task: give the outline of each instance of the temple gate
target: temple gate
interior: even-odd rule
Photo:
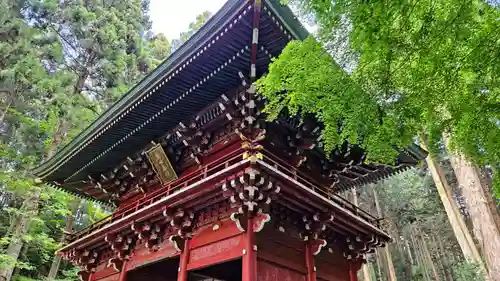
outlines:
[[[195,34],[156,69],[57,154],[35,170],[35,174],[43,181],[77,195],[118,207],[111,216],[71,235],[66,244],[58,253],[81,268],[79,275],[83,281],[161,281],[180,280],[308,281],[323,280],[354,281],[366,254],[389,243],[390,238],[379,226],[379,220],[340,197],[337,193],[358,186],[371,183],[412,166],[425,157],[425,152],[416,146],[403,149],[393,165],[376,165],[365,163],[366,154],[360,147],[347,143],[331,152],[325,152],[322,147],[321,123],[311,117],[288,116],[285,112],[276,122],[267,122],[262,110],[266,101],[257,94],[252,82],[266,73],[271,58],[277,56],[290,40],[303,39],[308,35],[289,9],[277,0],[230,0]]]

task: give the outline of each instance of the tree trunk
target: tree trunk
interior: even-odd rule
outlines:
[[[376,252],[376,258],[377,270],[376,275],[377,275],[376,279],[377,281],[381,281],[383,280],[382,269],[381,257],[380,253],[380,249],[376,249],[375,254]]]
[[[38,214],[41,191],[41,187],[35,186],[34,190],[26,197],[21,206],[21,214],[17,221],[12,222],[16,223],[12,237],[6,252],[6,254],[13,263],[0,270],[0,281],[10,281],[16,264],[23,246],[23,238],[28,232],[32,218]],[[49,159],[56,152],[57,146],[61,143],[63,134],[65,133],[67,129],[65,120],[61,120],[53,136],[53,140],[47,154],[45,159]]]
[[[413,265],[415,264],[413,256],[411,250],[410,246],[408,242],[408,238],[407,240],[406,237],[402,236],[405,238],[405,243],[404,247],[405,246],[408,253],[409,258],[410,260],[410,264]]]
[[[19,219],[6,252],[6,254],[9,258],[12,263],[8,266],[0,271],[0,281],[10,281],[17,261],[23,246],[23,237],[28,231],[31,220],[31,218],[37,215],[38,211],[38,207],[41,191],[38,187],[26,199],[23,203],[20,210],[22,215]]]
[[[491,213],[495,222],[496,227],[500,232],[500,216],[498,207],[498,203],[495,201],[493,196],[491,192],[492,184],[492,180],[490,175],[486,169],[481,169],[477,168],[476,173],[480,176],[481,184],[484,193]]]
[[[0,116],[0,127],[2,123],[3,125],[3,121],[7,113],[7,112],[9,109],[13,100],[11,99],[6,106],[4,110],[3,108],[1,115]]]
[[[70,206],[71,214],[68,215],[66,219],[66,223],[65,227],[64,232],[62,235],[61,242],[64,242],[66,238],[66,233],[70,233],[72,231],[73,221],[81,201],[79,198],[75,198],[70,204]],[[63,256],[55,254],[49,273],[47,277],[47,280],[53,280],[56,278],[60,265]]]
[[[450,161],[455,172],[457,180],[462,190],[471,219],[474,233],[482,248],[489,271],[489,275],[492,281],[500,281],[500,235],[493,216],[488,205],[488,201],[484,193],[480,178],[475,166],[474,166],[462,156],[458,155],[451,155]]]
[[[19,259],[25,259],[27,254],[29,250],[31,245],[28,243],[24,243],[22,249],[18,258]],[[20,270],[20,268],[19,267],[15,267],[13,272],[12,276],[15,276],[19,274]]]
[[[452,262],[451,258],[445,250],[441,239],[436,238],[434,234],[433,238],[437,243],[439,254],[441,261],[443,267],[444,273],[448,281],[453,281],[453,278],[451,270],[448,265],[452,264]],[[446,263],[442,263],[443,259]]]
[[[363,277],[363,281],[371,281],[370,274],[368,266],[368,263],[364,263],[362,266]],[[357,208],[358,204],[358,198],[356,188],[352,188],[351,191],[351,201]]]
[[[446,213],[458,243],[463,253],[466,260],[482,265],[482,260],[471,235],[459,210],[454,201],[451,194],[451,190],[445,177],[442,167],[429,155],[426,159],[427,164],[430,171]]]
[[[391,255],[388,245],[382,249],[387,268],[388,273],[387,275],[388,281],[397,281],[397,279],[394,266]],[[376,208],[377,212],[379,218],[383,217],[383,215],[379,202],[377,193],[375,188],[372,189],[372,190]]]
[[[432,272],[435,281],[440,281],[439,275],[436,268],[429,251],[427,243],[421,231],[419,230],[418,229],[419,235],[420,237],[422,242],[423,250],[424,257],[427,262],[428,266]]]
[[[411,242],[414,253],[414,256],[416,264],[418,268],[423,270],[423,277],[428,281],[427,274],[426,276],[425,266],[422,262],[422,259],[420,253],[420,247],[417,240],[415,236],[415,232],[413,231],[413,227],[414,226],[410,225],[409,229]]]

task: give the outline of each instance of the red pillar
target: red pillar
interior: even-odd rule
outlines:
[[[127,261],[126,258],[123,262],[121,270],[119,274],[119,279],[117,280],[121,281],[125,281],[126,279],[126,271]]]
[[[307,274],[307,281],[316,281],[316,272],[314,255],[312,253],[312,247],[311,243],[306,243],[305,248],[305,253],[306,257],[305,258],[306,262]]]
[[[189,239],[184,240],[184,249],[181,255],[180,260],[178,277],[177,281],[187,281],[188,279],[188,274],[187,267],[189,259]]]
[[[247,230],[245,234],[245,252],[243,256],[242,265],[242,281],[256,281],[257,270],[256,266],[257,258],[255,247],[256,247],[255,242],[255,235],[253,231],[252,220],[250,217],[247,221]]]
[[[350,262],[349,265],[349,271],[350,281],[358,281],[357,274],[357,270],[355,270],[352,262]]]

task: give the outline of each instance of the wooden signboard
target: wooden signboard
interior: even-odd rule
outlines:
[[[126,265],[126,271],[132,270],[146,265],[152,263],[168,258],[179,255],[180,254],[175,248],[173,244],[166,238],[165,241],[160,244],[158,250],[154,252],[147,248],[142,245],[136,248],[133,253],[130,259]]]
[[[146,153],[149,160],[155,172],[160,180],[162,184],[164,184],[173,180],[177,179],[177,175],[163,149],[160,144],[156,144]]]

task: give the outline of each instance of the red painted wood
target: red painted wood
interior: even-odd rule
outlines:
[[[297,271],[301,272],[305,275],[307,271],[305,260],[305,249],[303,245],[303,241],[290,236],[289,234],[278,231],[270,227],[268,228],[264,228],[262,232],[257,233],[258,257],[265,260],[278,264],[285,267],[292,268]]]
[[[97,266],[96,268],[96,272],[92,274],[92,280],[99,280],[107,277],[111,275],[118,274],[113,268],[114,267],[107,267],[107,261],[105,261]]]
[[[123,263],[123,266],[121,272],[119,273],[119,277],[118,281],[125,281],[126,279],[126,270],[123,270],[126,268],[127,264],[127,260],[126,259]]]
[[[316,273],[315,260],[312,251],[312,247],[311,243],[306,243],[305,246],[305,256],[307,271],[307,281],[316,281]]]
[[[238,235],[229,238],[218,241],[214,243],[208,244],[197,248],[191,249],[191,253],[189,258],[189,262],[187,266],[188,270],[200,268],[235,259],[241,256],[244,246],[244,235]]]
[[[180,253],[169,240],[165,239],[159,246],[159,248],[157,251],[153,252],[149,249],[143,245],[138,246],[134,251],[131,256],[130,260],[127,262],[126,271],[129,271],[143,266],[152,263],[168,258],[180,255]]]
[[[349,276],[349,269],[350,269],[348,261],[342,256],[342,251],[335,247],[335,245],[327,245],[315,258],[317,280],[321,279],[331,281],[348,281],[350,277]],[[330,253],[329,249],[333,249]]]
[[[357,278],[357,270],[355,270],[353,265],[352,263],[350,264],[349,273],[350,281],[355,281],[359,280]]]
[[[94,279],[92,280],[107,281],[118,281],[120,278],[120,273],[116,273],[116,271],[115,270],[115,274],[109,275],[105,277],[101,278],[97,278],[97,276],[93,277]]]
[[[256,262],[257,264],[257,255],[255,247],[256,247],[255,240],[255,234],[253,231],[253,220],[248,218],[247,223],[247,231],[244,235],[245,239],[245,254],[243,255],[242,274],[242,281],[256,281],[257,273]]]
[[[190,243],[189,239],[186,239],[184,245],[184,250],[180,257],[179,272],[177,280],[180,281],[187,281],[188,279],[188,267],[187,269],[189,259],[190,251]]]
[[[241,234],[241,231],[237,228],[235,223],[229,219],[220,221],[202,228],[196,232],[190,242],[191,248],[193,249],[225,239]]]
[[[257,275],[259,281],[306,281],[306,276],[296,271],[274,264],[259,260],[257,265],[258,271]]]

